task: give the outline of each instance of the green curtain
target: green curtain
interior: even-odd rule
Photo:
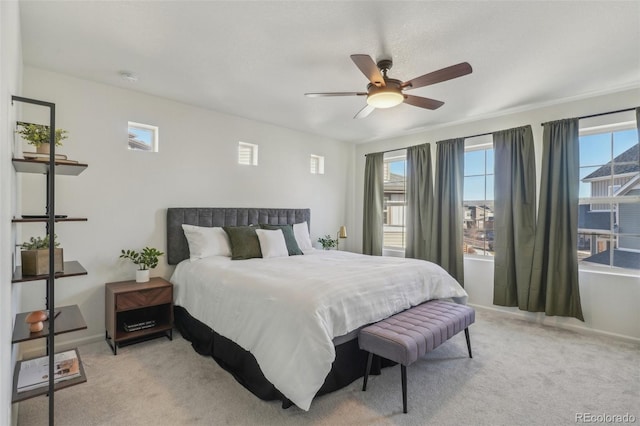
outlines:
[[[384,153],[375,153],[366,155],[364,183],[363,229],[363,254],[382,256],[383,238],[383,206],[384,192],[383,183]]]
[[[493,304],[503,306],[517,306],[522,310],[527,310],[535,236],[536,206],[536,179],[534,146],[531,125],[493,133],[494,156],[495,160],[494,185],[495,202],[494,209],[494,288]]]
[[[462,285],[464,285],[463,242],[463,190],[464,168],[464,138],[458,138],[449,140],[437,142],[436,169],[434,192],[434,213],[432,221],[431,256],[434,262],[441,266]]]
[[[407,176],[406,201],[407,205],[406,218],[406,238],[405,257],[421,259],[432,261],[430,253],[431,241],[431,221],[433,205],[433,181],[431,167],[431,148],[429,143],[407,148]]]
[[[584,321],[580,301],[578,277],[577,246],[579,179],[579,124],[577,118],[544,123],[542,171],[539,206],[533,258],[531,282],[529,291],[528,310],[534,312],[544,311],[547,315],[571,316]]]

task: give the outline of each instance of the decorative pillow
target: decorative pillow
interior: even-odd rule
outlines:
[[[288,251],[288,256],[299,255],[303,255],[303,253],[300,249],[296,240],[293,230],[293,226],[289,224],[279,225],[260,224],[260,228],[268,230],[281,230],[284,236],[285,241]]]
[[[264,258],[277,257],[284,257],[289,256],[288,250],[283,233],[281,229],[272,230],[262,229],[256,229],[256,233],[259,241],[263,259]]]
[[[188,243],[191,261],[211,256],[231,256],[231,249],[229,239],[227,235],[221,227],[202,227],[184,224],[182,226]]]
[[[259,241],[256,232],[257,227],[251,226],[239,226],[235,227],[222,227],[229,237],[231,248],[231,256],[232,260],[237,260],[255,258],[261,258],[262,254]]]
[[[313,249],[310,238],[308,225],[306,221],[301,223],[295,224],[293,226],[293,230],[297,244],[301,250]]]

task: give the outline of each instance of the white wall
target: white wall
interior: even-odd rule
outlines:
[[[314,242],[321,234],[334,233],[346,222],[347,182],[351,180],[349,166],[353,160],[353,145],[187,105],[160,98],[29,67],[24,68],[24,91],[27,96],[56,103],[58,127],[68,130],[70,135],[59,152],[89,165],[88,169],[78,177],[58,177],[56,187],[56,213],[89,218],[87,223],[59,223],[56,231],[66,260],[79,260],[88,271],[88,276],[66,278],[56,282],[56,305],[78,304],[88,324],[88,330],[59,336],[56,341],[70,343],[77,339],[104,338],[104,283],[134,278],[135,265],[117,258],[121,249],[139,249],[147,245],[166,251],[165,216],[167,207],[260,207],[311,208],[311,237]],[[159,126],[159,153],[136,152],[127,150],[127,120]],[[44,212],[44,176],[24,175],[22,214]],[[44,302],[44,284],[33,283],[24,289],[20,310],[24,311],[41,308]],[[237,164],[237,141],[259,144],[259,166],[242,166]],[[310,175],[310,154],[325,155],[325,175]],[[172,271],[164,256],[152,274],[169,278]],[[45,231],[42,225],[21,225],[24,239]],[[25,109],[22,119],[40,118],[30,109]]]
[[[561,103],[480,119],[470,119],[460,123],[437,127],[412,135],[357,145],[355,151],[355,195],[353,236],[354,250],[361,250],[362,232],[362,212],[365,154],[395,149],[430,142],[435,153],[435,142],[456,137],[462,137],[531,124],[535,145],[538,186],[540,181],[542,146],[542,122],[640,106],[640,89],[634,88],[613,93],[571,100]],[[499,308],[525,316],[529,319],[569,327],[580,328],[640,340],[640,312],[637,308],[640,292],[640,277],[610,273],[581,271],[579,281],[585,323],[569,318],[545,318],[539,315],[521,313],[517,308]],[[498,308],[492,304],[493,278],[493,261],[465,258],[465,286],[469,294],[469,303],[488,308]]]
[[[18,411],[13,411],[13,419],[11,410],[12,376],[17,350],[10,344],[14,319],[15,307],[20,296],[20,286],[11,285],[12,269],[12,256],[16,235],[10,221],[16,207],[16,174],[11,164],[13,150],[15,113],[18,106],[13,107],[10,102],[11,96],[18,94],[21,85],[22,61],[18,2],[0,2],[0,85],[0,424],[7,425],[16,421]]]

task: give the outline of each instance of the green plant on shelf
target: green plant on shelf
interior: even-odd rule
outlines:
[[[49,238],[49,234],[43,238],[39,237],[31,237],[28,242],[23,242],[20,247],[24,250],[30,250],[49,249],[49,245],[50,243]],[[54,234],[54,247],[58,248],[60,244],[56,240],[57,236]]]
[[[37,124],[21,122],[18,122],[19,129],[15,132],[22,136],[30,144],[35,146],[36,148],[44,144],[50,143],[50,137],[49,126]],[[67,138],[68,131],[63,129],[57,128],[55,132],[55,146],[62,146],[62,140]]]
[[[135,265],[138,265],[138,269],[141,270],[154,269],[158,264],[158,258],[165,254],[155,248],[145,247],[141,251],[131,250],[122,250],[121,253],[120,258],[127,259],[131,260]]]

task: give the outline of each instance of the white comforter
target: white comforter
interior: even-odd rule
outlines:
[[[175,303],[187,309],[191,315],[253,354],[266,378],[283,394],[303,410],[308,410],[313,398],[322,385],[335,357],[333,338],[431,299],[452,298],[460,303],[466,303],[467,292],[438,265],[421,260],[387,257],[376,257],[338,251],[311,250],[303,256],[280,257],[267,259],[233,260],[227,257],[211,257],[194,261],[185,260],[178,265],[171,279],[175,286],[176,296]]]

